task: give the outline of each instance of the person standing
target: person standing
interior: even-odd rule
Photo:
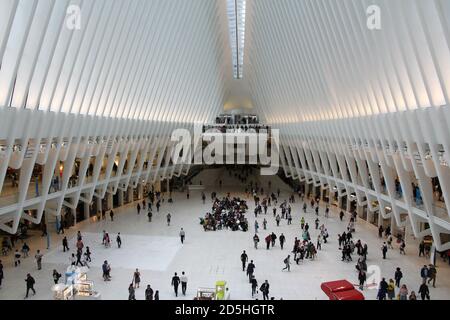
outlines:
[[[395,280],[395,284],[399,289],[400,287],[400,282],[403,276],[401,269],[398,267],[397,266],[396,271],[394,275]]]
[[[150,285],[147,285],[147,287],[145,291],[145,300],[153,300],[153,292],[154,294],[153,290]]]
[[[263,224],[263,229],[266,230],[267,228],[267,221],[264,217]]]
[[[390,279],[388,285],[387,291],[387,295],[389,299],[389,300],[393,300],[395,297],[395,284],[393,279]]]
[[[28,295],[30,290],[33,291],[33,295],[37,294],[34,288],[35,280],[28,272],[26,279],[25,278],[26,286],[26,294],[25,298],[28,298]]]
[[[136,300],[135,295],[135,287],[134,289],[133,284],[132,282],[129,286],[128,291],[129,293],[128,300]]]
[[[170,226],[171,216],[171,215],[169,212],[166,217],[167,221],[167,225]]]
[[[140,214],[141,208],[140,204],[138,202],[137,207],[137,213]]]
[[[403,284],[400,289],[399,292],[399,300],[407,300],[408,298],[408,290],[406,285],[404,284]]]
[[[421,295],[421,299],[423,300],[428,299],[426,300],[430,300],[429,289],[426,283],[422,283],[420,286],[418,293]]]
[[[42,259],[43,255],[41,254],[40,250],[37,250],[37,252],[35,256],[36,261],[38,270],[41,270],[42,268]]]
[[[182,294],[185,296],[186,295],[187,283],[188,281],[187,276],[186,276],[184,271],[182,271],[182,274],[180,278],[182,290]]]
[[[159,292],[157,289],[155,292],[154,299],[155,301],[160,300],[159,297]]]
[[[343,221],[344,213],[341,209],[339,216],[340,217],[340,221]]]
[[[118,248],[121,248],[122,241],[121,239],[120,232],[119,232],[116,238],[116,243],[117,241]]]
[[[272,239],[271,235],[270,234],[265,238],[266,244],[266,249],[269,250],[271,241]]]
[[[254,246],[255,249],[258,249],[258,246],[259,238],[257,234],[255,234],[253,238]]]
[[[249,282],[250,284],[255,268],[255,266],[252,259],[249,264],[247,266],[247,275],[249,278]]]
[[[384,242],[381,248],[383,257],[383,259],[386,259],[386,255],[388,250],[388,246],[387,246],[386,242]]]
[[[180,239],[182,244],[184,243],[185,236],[185,232],[182,227],[179,234],[180,235]]]
[[[114,221],[114,214],[113,210],[110,210],[110,215],[111,221]]]
[[[140,282],[141,281],[140,277],[140,273],[138,269],[137,267],[133,275],[134,288],[139,288]]]
[[[242,271],[245,271],[245,267],[248,260],[248,254],[247,256],[245,249],[241,255],[242,269]]]
[[[425,284],[428,277],[428,269],[426,265],[424,265],[420,272],[420,273],[422,280],[423,284],[424,282]]]
[[[178,295],[178,287],[180,283],[180,279],[177,274],[176,271],[173,277],[172,276],[172,280],[171,284],[174,288],[174,291],[177,298]]]
[[[266,281],[261,285],[260,290],[263,294],[263,300],[269,300],[269,285],[268,280],[264,280]]]
[[[284,260],[285,266],[286,267],[281,270],[283,271],[287,269],[289,272],[290,270],[290,255],[288,255]]]
[[[285,241],[285,237],[283,233],[281,233],[280,237],[279,235],[279,240],[282,251],[284,246]]]

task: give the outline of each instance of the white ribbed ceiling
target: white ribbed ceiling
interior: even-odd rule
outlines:
[[[169,121],[200,122],[209,121],[221,112],[227,92],[225,85],[232,75],[226,3],[222,1],[185,0],[132,0],[128,1],[116,0],[1,0],[0,5],[0,107],[24,108],[113,117]],[[71,29],[66,24],[71,21],[73,4],[81,9],[81,29]]]
[[[246,70],[243,76],[250,87],[250,99],[262,118],[271,123],[298,122],[351,117],[447,105],[450,99],[450,0],[260,0],[234,1],[238,6],[238,44],[230,45],[230,2],[226,0],[126,0],[1,0],[0,5],[0,108],[12,107],[112,117],[166,121],[201,122],[211,121],[222,110],[227,98],[233,95],[232,79],[238,68]],[[368,7],[375,4],[381,8],[381,30],[369,30],[366,25]],[[66,28],[67,8],[72,5],[81,7],[81,30]],[[245,55],[240,54],[243,64],[231,60],[236,51],[243,48],[245,39]]]
[[[445,0],[281,0],[247,0],[246,36],[244,66],[250,84],[253,102],[269,123],[298,122],[353,117],[421,108],[436,107],[450,104],[450,36],[450,1]],[[372,5],[380,6],[381,30],[368,30],[366,9]]]

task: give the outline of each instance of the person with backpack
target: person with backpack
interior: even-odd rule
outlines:
[[[263,300],[269,300],[269,290],[270,284],[269,286],[268,280],[264,280],[266,281],[261,285],[260,290],[263,294]]]
[[[26,279],[25,278],[26,286],[26,294],[25,298],[28,298],[28,295],[30,290],[33,291],[33,295],[37,294],[36,293],[36,290],[34,288],[35,280],[28,272]]]
[[[53,279],[55,284],[57,284],[58,283],[60,278],[61,278],[61,274],[59,273],[58,272],[55,268],[53,271]]]
[[[282,269],[282,271],[286,270],[286,268],[289,272],[290,270],[290,255],[288,255],[284,260],[283,262],[285,263],[285,268]]]

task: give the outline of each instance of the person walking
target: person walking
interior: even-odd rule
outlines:
[[[140,204],[138,202],[137,207],[137,212],[139,216],[141,209],[141,208]]]
[[[276,220],[277,227],[279,227],[279,226],[281,219],[280,215],[278,214],[277,213]]]
[[[283,248],[285,241],[285,237],[283,233],[281,233],[280,237],[279,235],[279,240],[282,251],[283,249]]]
[[[256,279],[253,275],[250,281],[252,290],[252,299],[257,293],[257,288],[258,284]]]
[[[148,221],[151,222],[152,218],[152,211],[150,207],[149,206],[148,215],[147,213],[148,219]]]
[[[265,239],[266,245],[266,249],[269,250],[271,241],[272,239],[270,233]]]
[[[249,264],[247,266],[247,273],[246,271],[248,278],[249,276],[249,282],[250,284],[253,274],[254,274],[255,266],[253,262],[253,260],[251,260]]]
[[[80,266],[84,266],[84,265],[81,260],[82,256],[82,252],[81,250],[77,250],[76,259],[76,261],[75,266],[82,265]]]
[[[66,250],[68,251],[70,250],[68,246],[68,241],[66,236],[65,235],[62,241],[63,248],[63,252],[66,252]]]
[[[16,267],[20,266],[21,260],[21,255],[17,248],[15,251],[14,258],[14,263],[15,267]]]
[[[421,295],[421,299],[423,300],[428,299],[426,300],[430,300],[429,289],[426,283],[422,283],[420,286],[418,293]]]
[[[383,277],[379,284],[379,287],[377,295],[377,299],[380,300],[386,300],[386,296],[388,285],[389,284],[385,281],[385,277],[384,279]]]
[[[363,290],[364,286],[364,284],[366,281],[366,272],[365,274],[364,270],[360,269],[359,272],[358,276],[359,284],[359,289],[362,290]]]
[[[166,217],[167,221],[167,225],[170,226],[171,216],[171,215],[169,212]]]
[[[433,288],[435,288],[436,277],[437,271],[435,266],[431,264],[429,265],[428,274],[428,284],[430,284],[431,280],[433,283]]]
[[[34,296],[36,294],[36,290],[34,288],[35,280],[28,272],[26,279],[25,278],[26,286],[26,294],[25,298],[28,298],[29,291],[31,290],[33,293]]]
[[[395,275],[394,273],[395,284],[399,289],[400,287],[400,282],[403,276],[401,269],[398,266],[396,269]]]
[[[107,260],[105,260],[102,266],[103,277],[104,281],[110,281],[111,279],[110,273],[111,269],[110,265],[108,264]]]
[[[110,210],[110,215],[111,221],[114,221],[114,214],[113,210]]]
[[[184,243],[185,236],[185,232],[182,227],[179,234],[180,235],[180,239],[182,244]]]
[[[90,261],[92,261],[91,258],[91,252],[89,246],[86,246],[86,253],[85,251],[86,261],[92,262]]]
[[[139,288],[141,279],[140,277],[140,273],[137,267],[133,275],[134,288]]]
[[[283,262],[285,263],[285,267],[281,270],[283,271],[287,269],[289,272],[290,270],[290,255],[288,255],[284,260]]]
[[[119,232],[116,238],[116,243],[117,241],[118,248],[121,248],[122,242],[121,235],[120,237],[120,232]]]
[[[62,275],[59,273],[58,272],[55,268],[53,271],[53,276],[52,274],[54,282],[56,284],[57,284]]]
[[[76,258],[74,253],[73,252],[69,258],[69,261],[71,265],[71,266],[75,266],[76,262]]]
[[[188,280],[187,276],[186,276],[184,271],[182,271],[182,274],[180,278],[181,283],[182,293],[185,297],[186,294],[187,284]]]
[[[341,209],[339,216],[340,217],[340,221],[343,221],[344,213]]]
[[[176,271],[173,277],[172,276],[172,280],[171,284],[174,288],[174,291],[177,298],[178,295],[178,287],[180,283],[180,279],[177,274]]]
[[[129,292],[128,299],[129,300],[136,300],[135,295],[135,288],[133,287],[133,283],[131,283],[128,288],[128,294]]]
[[[41,254],[40,250],[37,250],[37,252],[35,256],[36,261],[38,270],[41,270],[42,268],[42,259],[43,255]]]
[[[159,292],[157,289],[155,292],[154,299],[155,301],[160,300],[159,297]]]
[[[245,250],[244,249],[243,253],[242,253],[240,258],[242,263],[242,271],[245,271],[245,267],[248,260],[248,255],[247,255]]]
[[[263,224],[263,229],[266,230],[267,228],[267,221],[264,217]]]
[[[258,249],[258,246],[259,238],[257,234],[255,234],[253,238],[254,246],[255,249]]]
[[[260,290],[263,294],[263,300],[269,300],[269,290],[270,284],[269,286],[268,280],[264,280],[266,281],[261,285]]]

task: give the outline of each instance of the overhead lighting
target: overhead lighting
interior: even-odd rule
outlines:
[[[245,16],[246,0],[227,0],[227,11],[229,24],[230,44],[232,51],[233,77],[236,79],[242,79],[243,71],[244,49],[245,25]]]

